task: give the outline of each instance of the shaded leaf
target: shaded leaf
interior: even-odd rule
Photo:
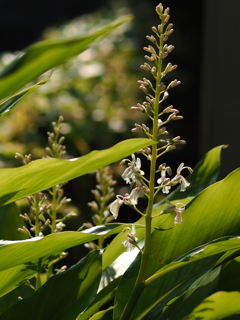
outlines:
[[[152,140],[146,139],[130,139],[121,142],[108,149],[97,151],[93,151],[83,157],[69,160],[47,158],[34,161],[26,165],[16,168],[4,168],[0,169],[1,180],[0,191],[0,206],[17,200],[27,196],[49,188],[53,186],[75,178],[119,160],[133,153],[146,146],[153,144]]]
[[[163,315],[159,318],[162,320],[172,319],[177,320],[181,320],[185,316],[186,316],[205,298],[211,294],[215,292],[218,284],[219,276],[221,270],[221,266],[217,268],[212,270],[206,273],[201,277],[196,280],[189,288],[186,293],[182,295],[177,299],[175,298],[173,302],[170,301],[165,309]]]
[[[28,286],[24,284],[22,284],[15,289],[10,292],[4,296],[0,298],[0,315],[2,314],[13,305],[17,303],[19,301],[19,297],[23,298],[23,299],[29,296],[35,292],[35,291]]]
[[[99,292],[97,294],[95,298],[87,309],[81,314],[80,314],[76,320],[89,320],[91,316],[92,315],[96,313],[105,303],[109,302],[109,300],[113,298],[118,284],[120,279],[118,278],[112,281],[104,288]],[[104,314],[110,310],[108,309],[106,309],[104,313],[100,314],[101,316],[106,315]],[[94,320],[94,315],[93,318]]]
[[[189,252],[178,259],[159,270],[156,273],[146,280],[146,286],[141,295],[140,298],[135,306],[131,319],[137,320],[140,319],[150,320],[155,319],[160,316],[165,305],[175,297],[181,295],[184,291],[188,290],[190,285],[206,272],[211,270],[221,255],[226,251],[236,249],[240,247],[240,238],[236,237],[224,237],[224,238],[212,241],[212,242],[197,248]],[[146,317],[142,318],[144,314]]]
[[[85,50],[95,41],[102,36],[106,36],[119,26],[131,20],[132,16],[128,15],[120,18],[97,31],[86,36],[63,39],[45,40],[32,45],[25,50],[23,55],[19,57],[0,72],[0,100],[15,92],[28,83],[43,73],[52,68],[79,54]]]
[[[15,319],[17,314],[18,319],[27,320],[32,320],[34,316],[34,320],[65,320],[76,319],[79,313],[81,313],[91,302],[94,298],[97,292],[101,276],[101,253],[98,251],[92,251],[75,265],[66,271],[52,277],[37,291],[29,297],[20,301],[0,316],[0,320]]]
[[[225,291],[240,291],[240,280],[239,276],[240,266],[240,257],[239,257],[227,263],[222,267],[222,271],[221,272],[218,286],[218,290]]]
[[[0,239],[11,240],[23,240],[28,238],[26,234],[17,231],[18,228],[22,228],[23,224],[24,226],[24,221],[19,217],[20,213],[19,209],[15,203],[14,203],[9,204],[4,206],[0,206]]]

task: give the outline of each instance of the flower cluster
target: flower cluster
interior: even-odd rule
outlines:
[[[168,22],[170,17],[169,12],[169,8],[164,9],[161,3],[155,8],[161,22],[157,27],[151,27],[154,34],[146,37],[151,43],[151,44],[143,48],[147,53],[145,56],[146,62],[139,67],[153,76],[151,81],[145,77],[138,81],[140,88],[145,94],[145,101],[134,106],[130,109],[142,111],[152,122],[151,128],[149,125],[136,123],[131,132],[143,133],[147,138],[158,143],[139,151],[150,163],[150,169],[149,178],[145,177],[144,173],[141,169],[141,160],[132,155],[132,161],[126,159],[122,160],[121,165],[128,162],[128,166],[123,173],[122,177],[132,190],[130,194],[121,195],[117,195],[116,199],[110,206],[110,210],[116,220],[118,216],[119,210],[123,204],[131,206],[135,210],[148,219],[152,217],[153,205],[155,197],[161,190],[163,194],[168,194],[173,186],[180,185],[180,191],[185,191],[190,184],[181,173],[186,168],[191,174],[193,170],[189,167],[181,163],[178,168],[175,176],[171,179],[172,172],[171,168],[164,163],[160,165],[157,164],[159,159],[167,153],[176,148],[177,145],[187,143],[178,136],[171,138],[167,130],[167,123],[184,118],[179,113],[179,111],[171,105],[165,106],[166,101],[169,97],[169,90],[177,86],[182,82],[176,79],[164,84],[166,76],[177,68],[177,66],[169,62],[165,64],[165,60],[175,47],[171,44],[167,44],[169,37],[173,32],[173,24]],[[175,224],[181,223],[184,210],[184,206],[179,207],[168,202],[168,206],[159,214],[176,213]],[[148,206],[145,213],[141,212],[136,206],[138,203],[138,198],[145,195],[148,199]],[[129,234],[127,239],[124,243],[127,250],[132,244],[136,246],[135,230]],[[157,182],[155,186],[156,176],[158,177]]]
[[[112,203],[110,205],[110,210],[113,215],[115,219],[117,219],[119,211],[120,208],[122,204],[124,204],[135,207],[138,203],[138,198],[144,196],[145,192],[147,192],[147,189],[145,185],[143,185],[143,181],[144,171],[141,170],[141,162],[140,158],[136,158],[134,154],[132,156],[132,162],[128,159],[123,159],[120,164],[121,165],[122,165],[127,162],[128,162],[128,166],[125,170],[122,175],[122,178],[127,182],[125,183],[130,184],[131,187],[136,186],[132,190],[130,194],[126,193],[124,196],[118,195],[116,196],[116,200]]]

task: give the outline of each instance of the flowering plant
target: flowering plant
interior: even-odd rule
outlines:
[[[166,130],[169,122],[183,119],[176,108],[165,105],[170,90],[181,83],[176,79],[166,84],[164,78],[178,66],[165,62],[174,47],[166,43],[173,31],[168,8],[160,4],[155,8],[161,24],[152,28],[154,34],[146,38],[152,43],[144,49],[148,54],[141,68],[150,74],[151,80],[144,78],[139,81],[140,88],[146,95],[145,101],[131,108],[145,114],[150,125],[136,123],[132,131],[142,133],[146,137],[126,140],[106,150],[92,152],[80,158],[64,160],[66,150],[60,135],[63,124],[63,117],[53,124],[53,132],[48,134],[47,158],[31,161],[31,156],[16,155],[25,163],[21,167],[0,169],[1,180],[0,193],[1,244],[0,249],[0,320],[14,319],[75,320],[119,319],[123,320],[152,319],[220,319],[239,314],[240,284],[238,280],[240,239],[239,219],[240,191],[236,187],[240,174],[239,168],[221,181],[216,182],[219,170],[222,146],[211,149],[193,170],[181,162],[172,178],[172,169],[161,159],[180,144],[186,144],[179,136],[171,137]],[[39,87],[47,83],[50,76],[17,93],[20,88],[47,70],[80,53],[100,36],[106,35],[121,24],[128,21],[131,17],[124,17],[94,33],[80,38],[41,42],[28,48],[25,53],[0,73],[1,116],[13,109],[17,103]],[[81,226],[78,231],[62,231],[65,226],[63,222],[74,215],[71,211],[59,219],[58,212],[60,207],[69,203],[70,199],[63,197],[63,186],[67,181],[97,169],[97,186],[93,192],[96,201],[89,203],[94,212],[93,221],[95,225],[85,229]],[[123,158],[120,164],[126,166],[122,178],[130,188],[129,193],[119,194],[112,202],[114,181],[105,166]],[[82,243],[92,250],[81,260],[68,269],[64,266],[54,271],[53,264],[66,256],[65,250]],[[132,224],[108,223],[124,214],[126,204],[140,215],[140,219]],[[15,201],[27,196],[31,207],[30,214],[20,214]],[[104,247],[104,238],[118,234],[108,246]],[[142,165],[142,158],[149,164],[149,174],[145,174]],[[146,208],[141,209],[138,202],[144,197],[147,201]],[[182,173],[186,168],[191,174],[185,179]],[[49,197],[42,193],[43,190],[49,190]],[[22,220],[28,222],[24,226]]]

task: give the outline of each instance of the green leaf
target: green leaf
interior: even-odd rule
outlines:
[[[23,55],[19,57],[4,69],[0,74],[0,100],[15,92],[28,83],[43,73],[52,68],[79,54],[85,50],[101,36],[106,36],[119,26],[131,20],[133,16],[128,15],[120,18],[109,24],[97,31],[86,36],[63,39],[45,40],[32,45],[25,50]]]
[[[49,80],[51,75],[49,77],[45,79],[40,81],[24,90],[0,102],[0,118],[4,116],[21,101],[24,99],[37,89],[43,85]]]
[[[159,270],[153,275],[146,280],[146,286],[138,301],[135,306],[133,313],[130,319],[138,320],[143,319],[148,320],[157,319],[160,315],[165,305],[175,297],[180,295],[189,288],[190,285],[205,273],[213,268],[220,256],[227,251],[236,249],[240,247],[240,239],[237,237],[226,237],[221,239],[215,240],[207,244],[197,248]],[[148,316],[143,318],[143,314]]]
[[[204,189],[216,182],[219,174],[221,161],[221,153],[223,149],[227,147],[226,145],[222,145],[212,149],[206,153],[204,157],[194,168],[194,173],[187,175],[187,179],[190,183],[190,185],[185,192],[180,192],[180,185],[172,192],[165,197],[170,201],[180,199],[184,197],[194,197]],[[164,203],[164,199],[153,206],[156,207],[163,203]]]
[[[1,320],[15,319],[17,314],[18,320],[32,320],[33,318],[36,320],[67,320],[76,319],[79,314],[85,310],[92,301],[96,295],[101,277],[101,252],[97,251],[93,251],[68,270],[52,277],[37,291],[29,297],[22,300],[17,303],[0,316]]]
[[[221,266],[206,273],[201,277],[196,280],[189,288],[189,290],[178,298],[175,298],[173,302],[170,301],[164,311],[161,317],[161,320],[165,320],[169,319],[180,320],[185,316],[186,316],[205,298],[211,294],[216,290],[218,284],[219,276],[221,270]]]
[[[218,286],[218,290],[225,291],[240,291],[240,280],[239,276],[240,264],[240,257],[238,257],[227,263],[223,266],[221,272]]]
[[[164,261],[167,264],[192,249],[210,241],[225,236],[229,236],[239,234],[240,230],[240,217],[239,213],[240,201],[240,189],[236,187],[240,179],[240,169],[236,169],[224,179],[212,185],[205,189],[188,204],[183,215],[183,222],[170,230],[163,232],[154,231],[152,235],[152,242],[150,254],[156,260]],[[160,268],[160,264],[151,260],[148,269],[148,274],[150,275]]]
[[[28,238],[26,234],[19,232],[17,229],[22,227],[24,225],[24,221],[19,217],[20,213],[19,209],[15,203],[12,203],[5,206],[0,206],[0,239],[11,240],[23,240]]]
[[[130,139],[121,142],[108,149],[100,151],[93,151],[83,157],[69,160],[55,159],[47,158],[34,161],[26,165],[16,168],[4,168],[0,169],[1,180],[0,191],[0,206],[17,200],[27,196],[49,188],[53,186],[75,178],[119,160],[153,143],[150,139]]]
[[[28,286],[24,284],[22,284],[15,289],[10,292],[4,296],[0,298],[0,315],[2,314],[13,305],[17,303],[19,301],[19,297],[23,298],[23,299],[29,296],[35,292],[35,291]]]
[[[60,233],[56,233],[48,235],[43,238],[37,237],[31,239],[19,241],[0,241],[0,271],[24,264],[25,268],[29,268],[32,262],[37,264],[37,259],[43,258],[45,257],[50,263],[52,260],[52,256],[60,253],[66,249],[77,245],[92,241],[99,238],[112,235],[121,232],[123,228],[129,226],[128,224],[111,224],[102,226],[94,227],[81,232],[67,231]]]
[[[102,317],[106,315],[106,313],[110,313],[108,312],[114,308],[112,307],[111,307],[106,310],[100,311],[98,312],[89,319],[90,320],[100,320],[105,318],[106,319],[105,317]],[[110,319],[112,319],[111,317]]]
[[[89,320],[91,316],[92,315],[96,313],[105,303],[109,303],[109,299],[110,301],[114,296],[116,289],[120,279],[118,278],[113,280],[108,284],[108,285],[99,292],[98,293],[95,298],[90,305],[76,320]],[[103,311],[105,311],[106,312],[100,315],[103,316],[107,311],[108,313],[109,309]]]
[[[26,265],[22,264],[16,266],[0,272],[0,297],[4,296],[6,294],[17,287],[18,286],[25,281],[34,277],[37,272],[35,271],[37,270],[28,269],[27,270]],[[26,251],[24,255],[27,255]]]
[[[203,301],[200,305],[196,307],[192,313],[183,320],[195,320],[199,319],[204,320],[208,320],[223,319],[231,315],[240,314],[240,292],[236,291],[232,292],[227,292],[221,291],[215,293],[203,300]]]

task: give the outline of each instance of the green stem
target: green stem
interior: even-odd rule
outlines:
[[[36,278],[36,285],[35,289],[38,290],[41,286],[41,273],[39,273],[41,272],[37,273]]]
[[[36,194],[35,197],[35,211],[36,209],[35,218],[35,235],[36,237],[39,236],[40,231],[39,224],[39,201],[38,194]],[[38,272],[36,276],[36,284],[35,289],[38,290],[41,286],[41,281],[40,272]]]
[[[55,233],[54,232],[56,228],[57,212],[57,208],[58,192],[57,194],[59,187],[58,189],[55,185],[52,189],[52,198],[51,215],[52,220],[51,227],[51,233]],[[47,280],[52,276],[53,272],[53,263],[52,265],[48,267],[47,274]]]
[[[142,256],[139,270],[135,284],[133,290],[125,308],[124,309],[122,314],[120,320],[129,320],[133,310],[145,286],[145,282],[150,251],[151,245],[152,214],[153,206],[154,202],[155,186],[155,179],[157,156],[158,151],[157,148],[157,144],[152,146],[152,157],[150,169],[149,190],[149,198],[147,210],[145,217],[145,243]],[[158,71],[156,81],[156,90],[154,102],[154,107],[153,129],[152,140],[157,141],[158,137],[158,123],[159,103],[161,92],[159,88],[161,81],[162,60],[163,59],[159,58],[158,63]],[[163,49],[163,42],[161,38],[159,49],[160,53]]]

